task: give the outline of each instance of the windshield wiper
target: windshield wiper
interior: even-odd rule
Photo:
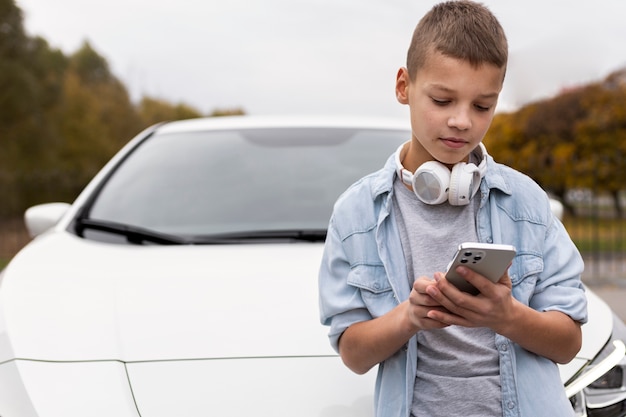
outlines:
[[[270,230],[250,231],[234,232],[218,234],[214,234],[205,236],[196,236],[191,239],[193,244],[215,244],[242,243],[254,241],[258,243],[264,241],[272,242],[281,241],[295,241],[322,242],[326,239],[327,229],[288,229],[286,230]]]
[[[264,242],[291,241],[324,242],[327,233],[326,229],[299,229],[277,230],[245,231],[206,235],[181,236],[168,234],[136,226],[103,220],[80,218],[76,225],[77,235],[84,236],[85,229],[100,231],[124,236],[129,243],[140,244],[147,242],[164,245],[207,244],[234,244],[254,242],[259,243]]]
[[[129,243],[141,244],[145,242],[149,242],[166,245],[178,245],[194,243],[183,237],[163,233],[139,227],[110,221],[80,218],[76,226],[77,233],[82,237],[84,229],[96,230],[125,236]]]

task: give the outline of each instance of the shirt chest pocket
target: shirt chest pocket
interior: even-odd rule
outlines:
[[[396,306],[397,302],[386,274],[384,267],[381,265],[358,265],[352,268],[347,278],[347,283],[352,286],[358,288],[362,299],[368,310],[373,317],[378,317],[388,312]]]
[[[359,233],[352,234],[343,241],[346,254],[351,266],[347,279],[348,284],[357,289],[363,303],[373,317],[378,317],[388,312],[398,304],[387,275],[387,272],[379,255],[375,237],[375,228],[372,226]]]

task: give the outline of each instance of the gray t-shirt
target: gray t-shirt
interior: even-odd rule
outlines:
[[[495,333],[487,328],[468,328],[457,326],[450,326],[444,329],[417,332],[418,351],[417,370],[411,416],[420,417],[424,416],[471,417],[502,416],[499,363],[499,359],[495,344]],[[423,203],[397,178],[394,184],[393,208],[397,219],[411,287],[416,277],[425,276],[432,278],[435,271],[444,271],[459,244],[466,241],[477,241],[475,220],[480,198],[475,198],[466,206],[453,206],[448,203],[429,205]]]

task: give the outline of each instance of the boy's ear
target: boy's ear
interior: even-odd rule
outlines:
[[[399,103],[404,104],[408,104],[408,93],[409,81],[410,81],[407,68],[403,67],[398,70],[396,81],[396,97]]]

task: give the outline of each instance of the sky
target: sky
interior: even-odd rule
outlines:
[[[45,38],[51,46],[71,55],[86,41],[107,60],[113,73],[125,84],[134,102],[146,96],[189,105],[206,114],[216,109],[241,108],[248,114],[264,115],[299,114],[401,117],[408,115],[408,109],[395,100],[394,87],[397,70],[405,64],[406,52],[414,27],[421,18],[438,0],[156,0],[15,0],[22,10],[27,34]],[[613,71],[626,67],[626,2],[622,0],[528,0],[522,1],[482,0],[501,21],[509,41],[509,66],[498,106],[498,111],[511,111],[526,103],[555,95],[562,89],[600,80]]]

